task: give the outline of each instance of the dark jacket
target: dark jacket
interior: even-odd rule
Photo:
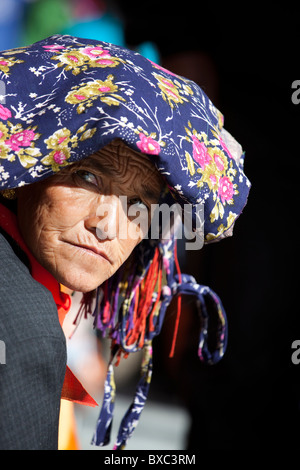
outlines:
[[[65,374],[66,364],[66,346],[65,337],[58,320],[57,309],[51,293],[43,286],[31,277],[24,255],[10,238],[1,231],[0,236],[0,339],[2,346],[2,362],[0,356],[0,449],[32,449],[55,450],[58,446],[58,428],[61,391]],[[5,365],[3,358],[3,342],[5,346]]]

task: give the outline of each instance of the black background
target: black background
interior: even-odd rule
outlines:
[[[204,366],[197,358],[197,331],[195,327],[193,307],[188,301],[184,303],[175,358],[162,361],[160,352],[168,353],[165,339],[172,330],[172,318],[166,321],[162,337],[155,345],[158,351],[154,371],[154,390],[166,391],[180,397],[191,413],[193,426],[186,442],[189,449],[261,449],[278,446],[282,448],[294,447],[300,440],[299,408],[300,404],[300,367],[291,363],[292,341],[300,339],[299,304],[299,166],[300,106],[292,103],[292,82],[300,78],[299,61],[299,12],[285,4],[253,6],[252,2],[217,5],[213,2],[170,2],[154,1],[141,3],[127,0],[118,3],[125,19],[127,43],[132,46],[146,40],[152,40],[157,44],[161,57],[161,65],[198,82],[225,116],[225,127],[242,145],[246,152],[245,171],[252,183],[248,204],[235,226],[234,237],[206,247],[198,253],[189,251],[181,269],[193,274],[199,283],[208,285],[219,294],[227,312],[229,324],[229,343],[224,359],[216,366]]]

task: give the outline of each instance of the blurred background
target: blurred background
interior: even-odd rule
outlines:
[[[197,358],[198,327],[194,304],[184,299],[176,351],[173,359],[168,359],[173,329],[172,307],[161,334],[154,344],[154,370],[149,399],[129,448],[159,449],[225,449],[230,450],[292,448],[298,444],[300,436],[300,367],[291,362],[292,342],[300,338],[298,226],[299,210],[299,162],[300,106],[292,103],[292,82],[300,78],[299,56],[300,13],[285,2],[256,6],[251,2],[222,3],[194,1],[184,2],[166,1],[36,0],[0,0],[0,50],[28,44],[56,33],[68,34],[107,41],[136,50],[167,69],[196,81],[225,116],[225,127],[242,145],[246,152],[245,171],[252,183],[249,201],[244,213],[235,226],[234,236],[220,243],[207,246],[199,252],[181,252],[181,269],[194,275],[199,283],[208,285],[220,295],[227,313],[229,324],[229,344],[224,359],[215,366],[204,366]],[[94,336],[87,339],[84,332],[77,332],[81,350],[69,345],[69,356],[74,372],[88,369],[88,385],[102,394],[106,344]],[[138,372],[138,359],[134,358],[132,363],[121,364],[117,388],[117,400],[121,404],[132,396]],[[88,448],[97,417],[86,411],[75,409],[80,447]]]

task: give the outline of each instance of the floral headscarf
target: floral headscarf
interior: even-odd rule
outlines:
[[[122,154],[123,144],[135,151],[147,154],[165,180],[168,191],[163,200],[171,206],[170,193],[182,208],[189,207],[191,230],[206,243],[231,235],[233,226],[246,204],[250,183],[243,171],[243,153],[241,147],[223,127],[223,117],[198,85],[187,79],[174,74],[130,50],[104,42],[63,35],[55,35],[32,45],[0,52],[0,190],[15,188],[47,178],[69,165],[85,158],[113,142],[123,142],[118,151]],[[141,377],[133,403],[121,423],[116,448],[123,448],[135,427],[147,395],[152,371],[151,344],[153,337],[159,333],[167,307],[174,295],[184,294],[196,296],[201,306],[202,329],[200,333],[199,358],[213,364],[223,356],[226,345],[226,316],[219,298],[210,288],[196,284],[195,280],[174,268],[176,248],[176,236],[173,225],[167,236],[158,240],[145,240],[136,248],[134,264],[127,263],[98,290],[95,317],[96,327],[113,339],[113,357],[121,351],[130,352],[143,348],[145,352]],[[99,446],[109,441],[114,399],[113,366],[110,362],[106,383],[104,400],[94,441]],[[205,304],[208,298],[213,300],[219,323],[217,349],[211,353],[207,347],[208,312]],[[143,324],[137,306],[144,302],[141,296],[145,290],[145,280],[153,282],[152,297],[143,303]]]

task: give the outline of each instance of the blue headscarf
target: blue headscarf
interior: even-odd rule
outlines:
[[[241,147],[223,127],[223,117],[197,84],[166,70],[135,52],[109,43],[63,35],[56,35],[31,45],[0,52],[0,190],[15,188],[48,178],[67,166],[83,159],[112,143],[121,148],[124,144],[134,151],[146,154],[164,178],[168,191],[161,200],[170,205],[175,202],[187,212],[191,230],[201,245],[231,235],[234,224],[245,206],[251,184],[243,172],[244,155]],[[227,325],[225,312],[218,296],[206,286],[199,285],[192,277],[180,273],[176,266],[176,219],[165,235],[156,240],[146,239],[135,250],[135,260],[131,265],[127,263],[97,291],[95,326],[113,339],[112,357],[108,370],[103,404],[93,442],[98,445],[108,444],[112,420],[114,399],[113,361],[120,352],[128,353],[143,348],[144,354],[140,379],[133,402],[121,423],[116,448],[123,448],[136,425],[147,396],[152,372],[152,340],[160,331],[166,310],[172,298],[179,295],[194,295],[198,301],[201,326],[199,345],[199,358],[209,363],[215,363],[224,355],[227,339]],[[159,268],[155,286],[142,331],[135,341],[129,341],[133,329],[139,290],[150,271],[155,269],[155,263]],[[207,344],[208,321],[209,317],[207,305],[212,303],[218,319],[217,344],[215,351],[209,351]]]

